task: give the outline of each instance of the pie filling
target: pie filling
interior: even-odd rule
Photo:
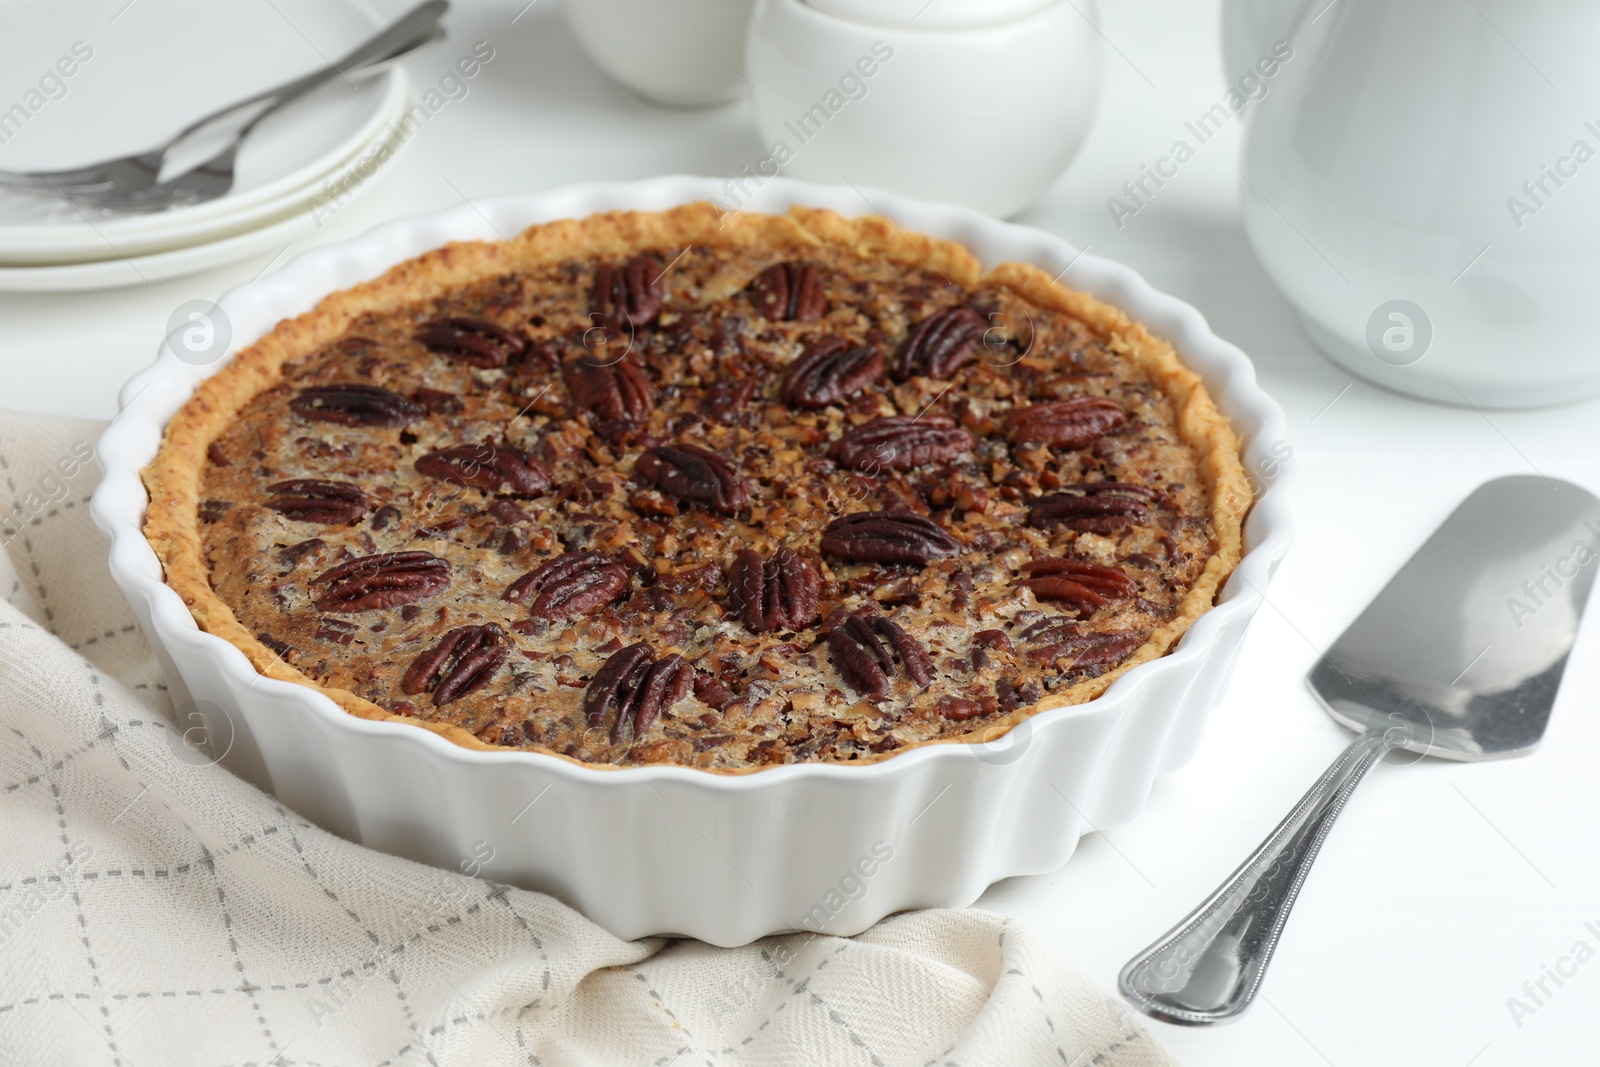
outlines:
[[[246,402],[207,447],[199,501],[201,548],[211,587],[242,626],[302,675],[404,717],[457,727],[489,746],[546,750],[601,765],[672,763],[727,771],[803,761],[863,761],[927,740],[982,737],[1043,700],[1082,701],[1174,619],[1218,548],[1204,450],[1181,439],[1175,403],[1146,366],[1080,319],[996,283],[956,284],[934,267],[865,256],[846,248],[694,244],[514,269],[425,300],[357,316],[342,337],[284,365],[276,384]]]

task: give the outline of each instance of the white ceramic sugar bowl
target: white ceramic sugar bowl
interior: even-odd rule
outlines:
[[[738,97],[747,87],[741,71],[743,40],[752,0],[564,0],[562,6],[569,28],[593,61],[615,80],[649,99],[672,106],[691,107],[722,103]]]
[[[757,0],[746,40],[746,71],[756,87],[754,98],[765,155],[744,167],[744,183],[731,186],[731,200],[777,173],[818,181],[879,187],[910,196],[965,204],[1004,218],[1033,203],[1071,161],[1088,134],[1100,89],[1101,53],[1090,0]]]

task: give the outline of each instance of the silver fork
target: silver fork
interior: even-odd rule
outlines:
[[[437,23],[449,6],[447,0],[427,0],[331,65],[229,105],[194,122],[162,144],[144,152],[81,167],[52,171],[22,172],[0,171],[0,186],[31,195],[59,197],[74,204],[120,211],[145,212],[212,199],[227,192],[233,184],[233,166],[238,144],[264,116],[335,77],[374,72],[376,68],[442,36]],[[187,142],[208,141],[229,130],[222,148],[190,169],[162,179],[163,164]]]
[[[257,123],[290,101],[286,98],[265,108],[229,135],[226,145],[212,157],[176,177],[141,188],[106,192],[67,192],[61,194],[63,199],[80,208],[89,207],[124,213],[154,213],[168,208],[198,204],[221,197],[229,192],[234,182],[234,168],[238,148]],[[405,46],[396,54],[362,68],[347,68],[347,75],[358,80],[375,75],[408,53],[445,36],[443,28],[436,27],[425,36]]]

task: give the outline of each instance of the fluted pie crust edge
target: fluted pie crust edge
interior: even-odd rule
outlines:
[[[467,749],[505,752],[457,726],[395,714],[347,690],[325,686],[292,667],[243,626],[212,589],[202,547],[198,507],[207,449],[256,395],[279,384],[283,366],[339,338],[360,315],[436,298],[477,280],[581,257],[626,256],[643,249],[700,245],[777,248],[835,247],[866,257],[937,269],[959,285],[1000,284],[1038,305],[1058,309],[1086,323],[1119,355],[1137,362],[1174,404],[1176,433],[1197,455],[1209,492],[1214,551],[1174,615],[1118,667],[986,723],[972,733],[923,741],[850,762],[871,764],[929,744],[991,742],[1032,714],[1094,699],[1127,670],[1164,655],[1198,617],[1213,606],[1218,591],[1241,557],[1241,527],[1253,497],[1240,460],[1240,442],[1197,375],[1182,364],[1173,349],[1118,309],[1054,282],[1042,269],[1026,264],[1004,262],[985,275],[978,260],[961,244],[903,230],[881,217],[846,218],[832,211],[794,207],[786,216],[728,213],[704,201],[660,212],[618,212],[534,225],[506,242],[454,242],[398,265],[372,281],[329,295],[310,312],[282,322],[201,385],[168,424],[156,459],[140,473],[151,496],[143,531],[164,567],[166,583],[181,595],[200,628],[239,647],[262,676],[314,688],[357,717],[423,727]],[[621,769],[618,765],[584,762],[541,746],[529,750],[597,769]],[[744,775],[767,767],[699,768],[715,773]]]

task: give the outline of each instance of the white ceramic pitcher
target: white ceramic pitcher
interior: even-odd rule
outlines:
[[[1353,373],[1389,388],[1434,400],[1485,407],[1538,406],[1600,394],[1600,328],[1593,310],[1600,287],[1600,66],[1592,58],[1600,36],[1600,5],[1588,0],[1335,0],[1284,0],[1283,9],[1300,8],[1289,35],[1297,58],[1259,105],[1248,133],[1242,194],[1248,236],[1272,277],[1296,306],[1317,346]]]

